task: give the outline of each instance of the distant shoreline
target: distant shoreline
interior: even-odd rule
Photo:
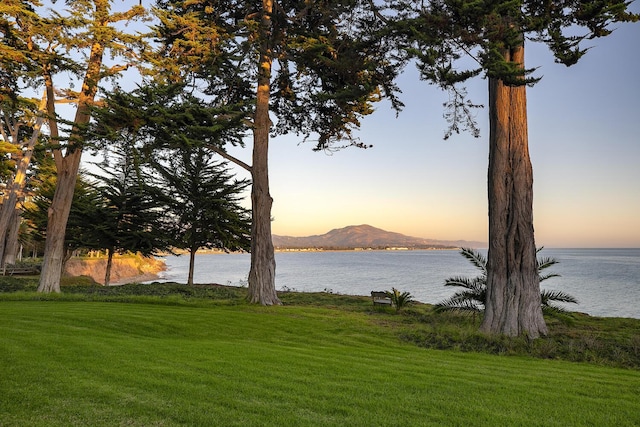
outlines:
[[[435,247],[413,248],[392,247],[388,248],[274,248],[274,251],[278,253],[291,252],[372,252],[376,251],[395,252],[421,251],[458,250],[462,247]],[[236,254],[249,254],[249,252],[239,251],[226,252],[222,250],[209,249],[207,250],[199,250],[195,255],[213,255]],[[188,256],[188,252],[184,251],[176,251],[175,256]],[[169,253],[165,253],[156,257],[160,258],[174,255]]]
[[[459,250],[459,247],[388,247],[372,248],[369,247],[365,248],[275,248],[276,252],[352,252],[357,252],[380,251],[399,252],[425,250]]]

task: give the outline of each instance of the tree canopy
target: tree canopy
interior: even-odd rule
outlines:
[[[243,191],[250,183],[245,180],[239,181],[232,178],[225,163],[214,160],[215,153],[201,146],[186,146],[165,151],[163,156],[155,156],[152,165],[159,174],[159,187],[164,194],[164,198],[170,218],[170,225],[173,247],[188,250],[190,258],[187,284],[193,284],[195,254],[200,249],[218,249],[226,251],[248,251],[250,247],[250,234],[251,226],[250,213],[240,205]]]
[[[95,124],[91,133],[91,139],[100,146],[108,147],[112,140],[128,140],[131,147],[145,155],[148,185],[153,185],[156,197],[166,215],[165,219],[167,238],[175,248],[188,250],[190,255],[189,284],[193,282],[194,254],[201,248],[215,248],[229,251],[250,250],[250,215],[240,205],[241,195],[250,182],[243,180],[239,181],[233,179],[225,164],[214,160],[225,144],[242,144],[244,116],[227,106],[205,101],[192,95],[184,85],[174,84],[153,84],[149,83],[129,92],[117,90],[106,96],[103,106],[94,110]]]

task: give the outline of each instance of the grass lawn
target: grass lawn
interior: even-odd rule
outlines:
[[[555,360],[423,348],[399,333],[415,316],[355,307],[344,309],[337,295],[332,303],[318,305],[294,304],[276,307],[251,306],[232,298],[212,303],[196,303],[162,297],[114,302],[67,296],[44,302],[26,294],[0,299],[0,426],[426,426],[430,425],[475,426],[640,426],[640,370]]]

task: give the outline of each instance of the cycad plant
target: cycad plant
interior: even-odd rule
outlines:
[[[413,302],[413,296],[408,292],[401,292],[395,288],[392,288],[392,291],[386,291],[386,293],[391,300],[395,308],[397,313],[403,308],[407,306]]]
[[[445,286],[461,287],[463,289],[456,292],[452,297],[436,304],[436,311],[469,311],[475,313],[483,310],[486,298],[487,268],[487,260],[481,253],[469,248],[461,248],[461,254],[480,270],[481,276],[470,278],[459,276],[452,277],[445,280]],[[541,290],[541,301],[542,309],[545,314],[556,314],[565,312],[563,307],[553,304],[554,302],[571,303],[579,303],[573,296],[561,291]],[[561,275],[554,273],[543,274],[545,270],[559,262],[553,258],[546,257],[537,259],[537,268],[540,282]],[[536,252],[540,252],[543,248],[539,248]]]

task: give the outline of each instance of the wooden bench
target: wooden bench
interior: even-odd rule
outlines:
[[[40,274],[40,269],[37,267],[26,267],[10,266],[6,266],[2,274],[3,275],[13,276],[14,275],[36,275]]]
[[[390,306],[392,305],[392,301],[388,294],[386,292],[382,291],[372,291],[371,294],[373,305],[381,305]]]

